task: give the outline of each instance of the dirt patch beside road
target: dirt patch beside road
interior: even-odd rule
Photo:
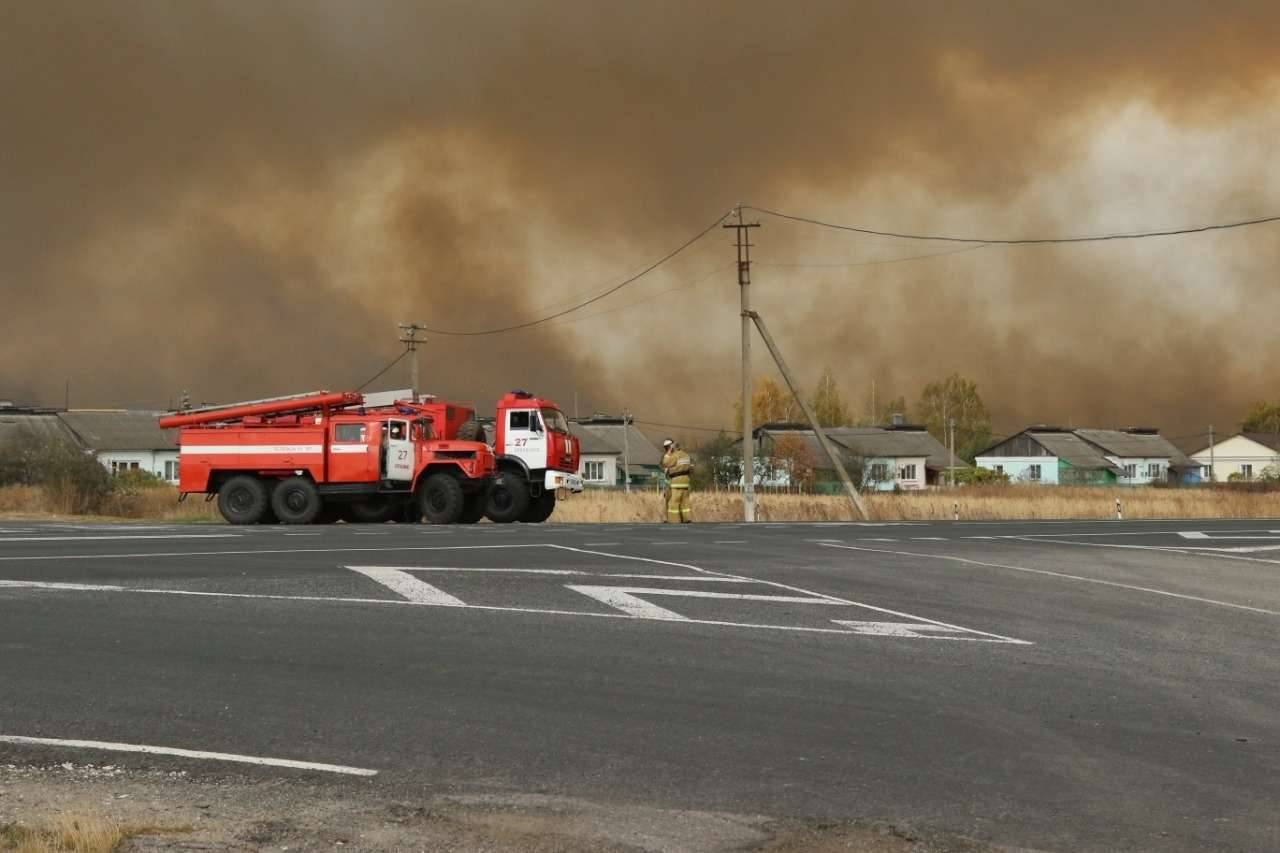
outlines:
[[[465,853],[472,851],[519,851],[523,853],[692,853],[706,851],[760,851],[764,853],[984,853],[1001,849],[916,827],[874,823],[835,823],[603,804],[542,795],[509,795],[424,792],[416,796],[372,783],[318,783],[294,778],[268,781],[237,777],[196,777],[182,771],[124,769],[120,766],[63,764],[50,766],[0,765],[0,826],[46,827],[73,816],[119,825],[155,827],[155,832],[124,839],[119,853],[166,851],[367,851],[385,853],[413,850]]]

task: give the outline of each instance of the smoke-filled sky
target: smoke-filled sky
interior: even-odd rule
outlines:
[[[519,323],[592,296],[662,256],[741,202],[875,229],[1001,237],[1077,234],[1192,225],[1280,213],[1280,6],[1272,2],[873,3],[667,2],[163,2],[16,2],[6,3],[0,49],[0,396],[60,404],[68,380],[73,406],[164,406],[186,388],[198,403],[358,385],[396,356],[398,320],[463,331]],[[866,237],[758,217],[752,299],[806,383],[828,365],[855,404],[868,394],[916,396],[924,382],[958,371],[976,380],[1001,432],[1035,422],[1162,425],[1168,435],[1231,428],[1251,399],[1280,396],[1280,224],[1137,242],[976,249]],[[651,275],[582,311],[533,330],[493,337],[431,337],[422,354],[424,389],[489,405],[505,388],[528,387],[585,410],[629,407],[644,420],[724,425],[737,395],[739,324],[731,233],[718,229]],[[403,361],[373,387],[407,386]],[[758,345],[757,372],[773,372]],[[936,252],[925,260],[870,264]]]

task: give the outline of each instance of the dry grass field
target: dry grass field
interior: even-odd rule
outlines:
[[[948,491],[866,495],[873,520],[951,520],[957,507],[961,520],[1058,519],[1114,519],[1116,498],[1121,499],[1125,519],[1192,518],[1280,518],[1280,491],[1226,485],[1212,488],[1099,488],[1008,486],[971,487]],[[215,504],[195,495],[179,505],[175,489],[167,486],[110,495],[96,515],[74,517],[182,522],[221,522]],[[553,523],[658,522],[664,515],[661,495],[651,492],[622,492],[595,490],[568,498],[557,507]],[[757,497],[758,519],[766,521],[841,521],[854,519],[846,499],[835,496],[764,494]],[[37,519],[73,516],[63,496],[51,496],[38,487],[0,486],[0,517]],[[736,521],[742,519],[741,496],[726,492],[696,492],[692,500],[695,521]]]

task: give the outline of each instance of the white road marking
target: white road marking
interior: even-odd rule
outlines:
[[[321,602],[416,607],[433,605],[406,599],[281,595],[122,587],[118,586],[26,581],[4,581],[0,585],[11,588],[32,588],[73,591],[99,591],[144,594],[253,600]],[[851,629],[735,622],[724,620],[692,619],[679,620],[683,624],[839,635],[856,635],[860,632]],[[636,619],[625,613],[604,613],[556,609],[462,604],[449,605],[452,609],[595,618]],[[904,617],[911,620],[959,628],[921,617],[856,602],[834,602]],[[1030,645],[1030,642],[974,630],[961,628],[967,632],[995,638],[1009,643]],[[815,592],[814,597],[829,598]],[[674,621],[670,620],[636,620],[641,621]],[[778,586],[765,581],[756,581],[765,584]]]
[[[632,590],[618,587],[566,585],[569,589],[597,600],[634,618],[679,621],[687,621],[686,617],[646,601],[634,595]]]
[[[143,540],[203,539],[240,538],[240,534],[226,533],[218,534],[145,534],[87,535],[43,536],[0,537],[0,541],[7,542],[79,541]]]
[[[434,606],[466,606],[463,601],[401,570],[384,567],[350,567],[355,571],[368,577],[398,593],[411,602]]]
[[[1040,569],[987,562],[943,554],[916,553],[831,544],[826,547],[858,551],[865,551],[956,562],[964,564],[1009,570],[1095,584],[1210,604],[1230,608],[1276,616],[1280,616],[1280,612],[1256,607],[1140,586]]]
[[[377,770],[330,764],[281,759],[157,746],[96,741],[0,735],[0,742],[21,745],[46,746],[174,756],[187,758],[299,769],[368,777],[378,775]]]
[[[951,634],[962,633],[962,629],[958,629],[947,626],[922,623],[879,622],[833,620],[834,623],[849,627],[861,634],[898,637],[920,638],[924,637],[933,638],[929,634]]]

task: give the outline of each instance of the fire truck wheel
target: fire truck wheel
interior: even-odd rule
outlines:
[[[459,519],[463,511],[465,502],[461,485],[453,475],[445,473],[437,473],[429,476],[422,485],[418,493],[419,506],[425,519],[432,524],[451,524]]]
[[[528,485],[521,476],[504,470],[494,482],[489,491],[487,507],[485,513],[490,520],[496,523],[512,523],[521,519],[528,509],[530,501]]]
[[[527,511],[520,521],[526,523],[543,523],[553,514],[556,503],[556,495],[554,491],[544,490],[542,494],[532,500]]]
[[[402,502],[384,497],[379,497],[358,499],[347,507],[350,520],[356,523],[374,524],[387,522],[397,517],[402,509]]]
[[[322,507],[322,502],[314,483],[306,477],[294,476],[281,481],[274,491],[271,500],[272,508],[280,521],[285,524],[309,524],[316,518]]]
[[[463,441],[484,441],[485,437],[484,430],[476,420],[468,420],[461,425],[457,432],[457,439]]]
[[[474,524],[484,517],[488,498],[486,492],[480,491],[466,496],[463,510],[458,519],[459,524]]]
[[[262,481],[255,477],[247,475],[238,475],[227,480],[219,489],[217,495],[218,508],[225,520],[232,524],[257,524],[268,511],[268,492]]]

